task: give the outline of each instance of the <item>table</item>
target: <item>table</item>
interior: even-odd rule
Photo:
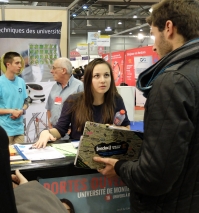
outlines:
[[[65,157],[67,158],[51,160],[43,161],[39,161],[26,164],[18,164],[11,165],[11,170],[13,174],[16,169],[19,169],[24,176],[30,181],[31,180],[35,180],[39,178],[52,178],[57,177],[72,176],[86,174],[90,174],[97,173],[97,171],[95,170],[87,169],[77,168],[73,165],[75,157]]]
[[[69,156],[61,159],[45,160],[39,161],[35,161],[31,163],[23,164],[15,164],[11,165],[11,171],[13,174],[16,169],[19,169],[24,176],[30,181],[31,180],[35,180],[39,178],[51,178],[58,177],[73,176],[77,175],[90,174],[97,173],[97,171],[95,170],[88,169],[76,168],[74,165],[75,156]],[[61,142],[62,143],[67,141],[56,141],[57,143]]]
[[[97,173],[97,171],[96,170],[88,169],[76,168],[74,165],[75,156],[71,156],[61,159],[57,159],[42,161],[36,161],[31,163],[25,164],[15,164],[11,165],[11,169],[12,173],[17,169],[19,169],[24,176],[29,180],[34,180],[40,178],[51,178],[58,177],[73,176],[77,175],[90,174]],[[131,130],[133,130],[143,132],[143,121],[138,121],[140,122],[131,122],[130,127],[131,125]],[[70,140],[66,141],[59,140],[53,143],[61,143],[70,142],[68,141]]]

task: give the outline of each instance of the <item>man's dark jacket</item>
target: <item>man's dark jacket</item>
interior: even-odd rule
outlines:
[[[172,53],[161,61],[150,70],[150,68],[142,77],[138,85],[144,93],[148,95],[145,107],[144,126],[144,138],[139,159],[135,162],[131,161],[118,161],[115,166],[116,173],[120,176],[130,189],[131,194],[130,199],[132,213],[199,213],[199,41],[193,41],[197,44],[186,45]],[[170,58],[162,67],[160,64],[165,62],[170,56]],[[158,66],[162,68],[157,72]],[[192,47],[195,51],[189,51]],[[195,52],[191,56],[190,52]],[[176,60],[172,59],[176,56]]]

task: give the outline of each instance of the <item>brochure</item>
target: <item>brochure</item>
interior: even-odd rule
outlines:
[[[47,147],[38,149],[32,148],[32,144],[25,145],[23,144],[15,144],[14,146],[17,151],[21,156],[24,160],[32,160],[30,161],[45,160],[54,159],[65,158],[65,155],[64,155],[55,149],[54,147],[48,146]]]
[[[120,159],[128,159],[133,160],[138,158],[139,153],[142,142],[143,137],[143,133],[137,131],[133,131],[116,127],[112,126],[110,127],[106,125],[92,122],[86,122],[84,129],[83,134],[80,140],[80,144],[79,145],[78,150],[74,164],[77,167],[85,168],[90,169],[95,169],[102,168],[105,166],[92,160],[94,156],[113,158]]]

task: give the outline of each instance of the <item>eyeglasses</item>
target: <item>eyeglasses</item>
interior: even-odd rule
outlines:
[[[51,65],[50,70],[55,70],[61,68],[59,69],[64,69],[61,67],[56,67],[52,66]]]

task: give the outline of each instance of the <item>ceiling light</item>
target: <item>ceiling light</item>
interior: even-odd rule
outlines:
[[[133,18],[137,18],[137,15],[134,15]]]
[[[131,35],[132,33],[133,32],[128,33]]]
[[[73,29],[71,34],[76,34],[76,33]]]
[[[83,7],[83,9],[87,9],[88,8],[85,4]]]
[[[76,17],[76,14],[71,15],[74,17]]]
[[[98,32],[101,32],[101,30],[98,30]]]
[[[143,31],[143,29],[138,30],[141,31]]]
[[[144,35],[140,33],[138,33],[138,39],[140,40],[144,38]]]
[[[149,12],[152,13],[153,9],[151,8],[150,7]]]
[[[111,31],[113,30],[109,27],[108,27],[104,30],[107,31]]]
[[[123,23],[120,21],[117,23],[120,25]]]

